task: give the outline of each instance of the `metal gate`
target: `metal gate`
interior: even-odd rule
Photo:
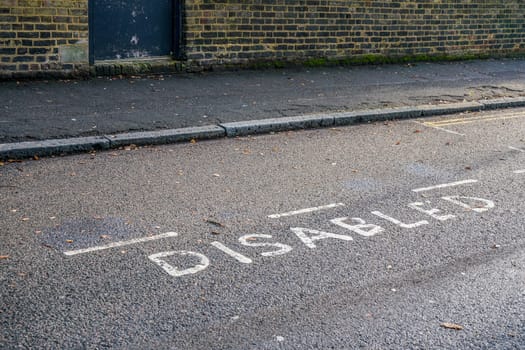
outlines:
[[[161,56],[173,55],[178,36],[175,32],[178,13],[176,3],[174,7],[174,0],[90,0],[90,63],[101,60],[137,59]]]

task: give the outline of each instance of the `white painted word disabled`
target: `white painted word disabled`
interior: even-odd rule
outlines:
[[[298,242],[311,249],[317,248],[316,242],[321,240],[332,239],[343,241],[354,241],[354,234],[361,237],[371,237],[384,232],[386,229],[379,223],[368,222],[359,217],[338,217],[328,221],[340,231],[329,232],[313,228],[299,227],[290,227],[289,232],[297,238]],[[148,258],[173,277],[180,277],[198,273],[210,267],[210,259],[205,255],[199,252],[184,250],[172,250],[149,255]],[[388,214],[377,210],[370,213],[377,218],[404,229],[414,229],[432,223],[428,220],[443,221],[454,219],[456,215],[449,213],[445,213],[440,209],[433,207],[429,200],[424,202],[414,202],[407,204],[408,208],[424,216],[421,220],[413,222],[405,222]],[[274,257],[286,254],[293,250],[292,246],[274,240],[273,236],[268,234],[247,234],[238,238],[238,242],[243,246],[261,248],[260,255],[264,257]],[[474,213],[483,213],[495,207],[494,202],[485,198],[462,196],[444,196],[439,199],[453,204],[465,211],[470,211]],[[251,264],[254,260],[244,254],[218,241],[212,241],[211,246],[241,264]],[[297,210],[288,213],[274,214],[267,216],[271,218],[280,218],[297,215],[344,206],[343,202],[322,206]],[[186,259],[191,262],[191,266],[179,267],[168,262],[167,258],[175,256],[179,259]],[[432,189],[430,188],[421,188],[413,191],[418,192]],[[177,233],[170,233],[173,237]]]

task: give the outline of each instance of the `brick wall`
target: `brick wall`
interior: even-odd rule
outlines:
[[[525,52],[525,0],[466,0],[462,1],[442,0],[393,1],[291,0],[186,0],[186,54],[190,62],[206,65],[237,63],[265,60],[302,60],[314,58],[348,59],[365,55],[406,56],[434,55],[438,56],[476,54],[507,55],[511,52]]]
[[[62,73],[70,71],[78,72],[87,69],[88,61],[88,0],[0,0],[0,76],[8,77],[13,74],[26,75],[37,74],[41,72],[53,72]]]
[[[301,61],[318,58],[340,60],[365,58],[371,55],[382,55],[388,57],[486,54],[496,56],[525,52],[525,1],[519,0],[426,0],[386,1],[364,0],[185,0],[184,37],[184,52],[190,66],[245,64],[262,61]],[[0,77],[47,72],[81,72],[88,70],[88,0],[0,0]]]

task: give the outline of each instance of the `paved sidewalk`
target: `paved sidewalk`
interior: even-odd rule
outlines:
[[[399,65],[309,68],[254,71],[218,72],[149,77],[113,78],[104,77],[83,81],[40,81],[0,82],[0,144],[106,135],[113,135],[123,133],[169,129],[161,134],[166,142],[172,141],[173,129],[210,126],[196,129],[198,133],[211,131],[216,137],[224,134],[224,128],[216,125],[233,122],[256,121],[271,118],[292,122],[298,118],[283,118],[317,114],[313,125],[307,117],[305,127],[326,125],[323,120],[318,121],[319,115],[332,117],[339,112],[345,112],[404,107],[404,111],[429,105],[448,106],[452,104],[506,98],[525,101],[525,59],[483,60],[445,63],[422,63]],[[271,130],[276,120],[258,123],[266,125],[262,131]],[[114,141],[121,136],[109,136]],[[226,135],[234,135],[226,129]],[[122,144],[128,141],[125,137]]]

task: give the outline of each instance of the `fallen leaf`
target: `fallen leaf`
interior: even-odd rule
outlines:
[[[70,243],[69,244],[73,243],[73,240],[68,239],[67,241],[66,239],[66,243]]]
[[[41,230],[37,230],[36,229],[35,234],[40,234],[43,232]]]
[[[442,323],[439,325],[443,328],[457,330],[463,330],[463,326],[457,324],[445,322],[446,323]]]
[[[221,233],[216,231],[211,231],[211,234],[215,235],[219,235]]]
[[[0,166],[4,166],[5,164],[2,162],[0,162]]]
[[[220,174],[214,173],[213,176],[216,177],[220,177]]]
[[[396,145],[400,145],[401,141],[398,141],[394,144]]]
[[[225,227],[225,225],[221,223],[211,219],[205,219],[204,221],[210,224],[220,227]]]
[[[93,216],[93,219],[97,220],[101,220],[104,218],[100,216]]]
[[[420,133],[423,131],[419,130],[415,130],[414,133]]]
[[[248,149],[246,149],[241,152],[246,155],[252,154],[250,153],[252,152]]]
[[[193,144],[197,143],[196,139],[192,139],[191,138],[190,143]]]
[[[49,217],[50,220],[54,220],[57,218],[54,216]]]
[[[29,221],[29,218],[25,217],[20,220],[24,221]]]
[[[471,170],[473,169],[469,166],[467,166],[466,165],[465,170]]]
[[[102,234],[104,235],[100,235],[100,238],[104,239],[108,239],[110,237],[108,235]]]
[[[9,258],[9,255],[0,255],[0,260],[4,260]]]
[[[40,159],[38,155],[34,155],[33,158],[35,160],[39,160]]]

